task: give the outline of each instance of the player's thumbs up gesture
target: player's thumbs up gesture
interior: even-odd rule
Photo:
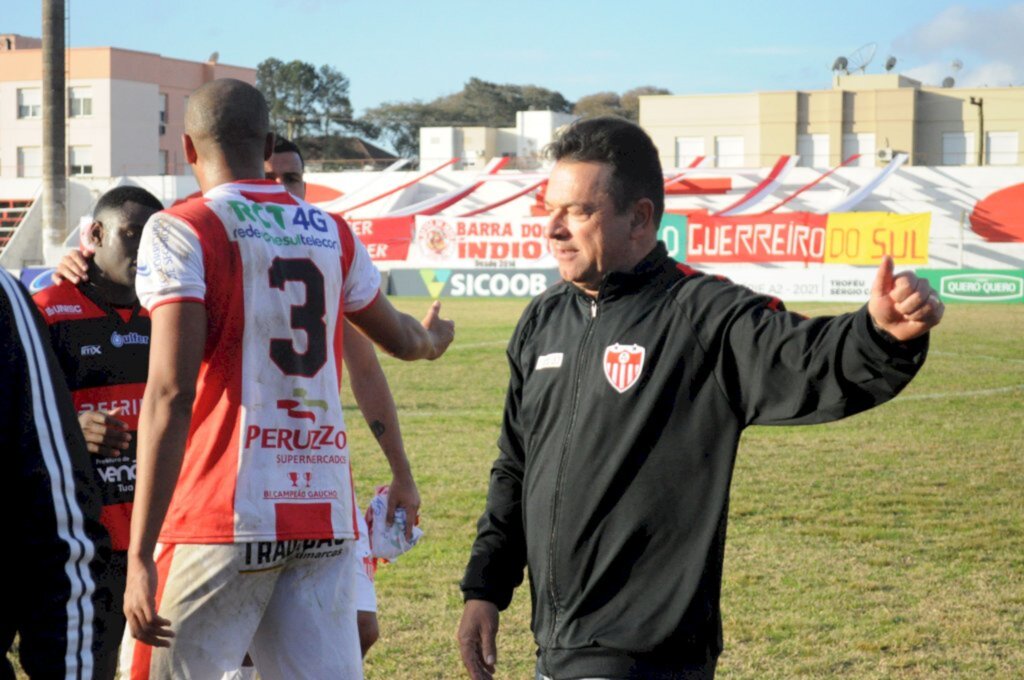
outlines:
[[[427,358],[431,360],[437,359],[443,354],[454,339],[454,321],[440,318],[441,302],[435,299],[421,323],[428,333],[433,343],[433,350]]]
[[[901,342],[909,341],[922,335],[940,322],[944,312],[944,305],[926,280],[918,277],[912,272],[894,273],[894,263],[891,256],[885,255],[882,260],[872,286],[868,310],[876,326]]]

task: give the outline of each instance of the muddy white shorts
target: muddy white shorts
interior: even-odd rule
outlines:
[[[137,642],[126,633],[120,660],[121,677],[142,680],[152,678],[181,680],[217,678],[237,668],[248,650],[263,680],[320,679],[325,678],[362,679],[362,664],[353,598],[354,540],[324,540],[202,545],[186,544],[158,545],[156,559],[159,582],[156,600],[159,615],[170,620],[175,635],[169,648],[155,648]]]

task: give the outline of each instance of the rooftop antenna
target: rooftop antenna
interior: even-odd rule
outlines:
[[[897,57],[890,55],[886,60],[884,67],[886,72],[891,72],[895,66],[897,62]]]
[[[958,57],[951,62],[950,67],[953,75],[946,76],[941,83],[941,88],[950,88],[954,87],[956,81],[955,76],[963,67],[963,63]]]
[[[211,64],[217,64],[219,59],[219,51],[213,51],[208,58],[207,62]]]
[[[845,75],[848,74],[848,60],[846,56],[840,56],[835,59],[831,68],[832,71],[837,73],[841,72]]]
[[[847,57],[848,63],[848,73],[859,71],[862,75],[874,56],[877,48],[876,43],[870,42],[858,48]]]

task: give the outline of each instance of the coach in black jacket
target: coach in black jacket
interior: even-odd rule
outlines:
[[[472,678],[492,677],[498,617],[529,567],[539,676],[556,678],[712,678],[722,643],[719,604],[730,482],[739,436],[746,425],[820,423],[866,410],[895,396],[925,361],[928,330],[940,320],[944,308],[926,281],[906,272],[895,277],[890,257],[880,266],[868,305],[853,314],[811,320],[786,312],[778,301],[675,263],[655,238],[664,203],[660,163],[653,143],[636,125],[606,117],[575,123],[551,148],[556,161],[545,196],[551,215],[547,235],[564,281],[531,301],[507,349],[511,375],[497,460],[492,471],[488,499],[462,585],[466,602],[459,633],[461,656]]]

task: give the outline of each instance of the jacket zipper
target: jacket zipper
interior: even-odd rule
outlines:
[[[590,300],[590,317],[579,347],[576,365],[576,373],[571,403],[570,417],[563,445],[557,473],[554,498],[552,506],[550,535],[548,555],[548,575],[549,583],[548,587],[553,615],[550,628],[549,639],[553,641],[559,612],[558,595],[555,583],[555,545],[557,521],[559,510],[562,483],[569,446],[572,439],[579,398],[583,362],[585,357],[584,349],[590,338],[597,317],[598,305],[596,300]]]

